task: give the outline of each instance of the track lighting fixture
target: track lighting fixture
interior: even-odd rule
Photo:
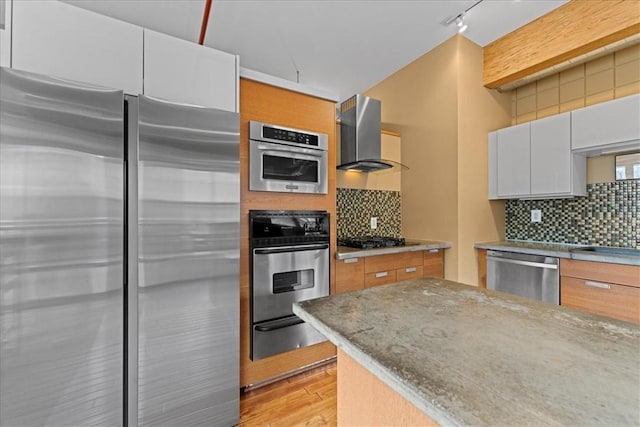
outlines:
[[[458,33],[462,33],[466,31],[469,26],[464,22],[464,18],[467,13],[473,8],[484,0],[476,0],[471,6],[454,16],[448,18],[441,23],[446,26],[447,26],[455,22],[458,29]]]

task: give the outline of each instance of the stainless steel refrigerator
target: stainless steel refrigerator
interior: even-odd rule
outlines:
[[[239,120],[237,113],[175,104],[143,96],[126,98],[122,92],[0,67],[0,426],[74,425],[234,425],[239,419]]]

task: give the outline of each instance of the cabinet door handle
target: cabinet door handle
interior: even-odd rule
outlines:
[[[350,263],[354,263],[358,262],[358,258],[347,258],[349,259],[345,259],[343,262],[346,264]]]
[[[375,277],[378,278],[380,278],[388,276],[388,272],[378,272],[380,273],[375,273]]]
[[[603,289],[611,289],[611,285],[607,283],[599,282],[595,281],[585,280],[585,285],[591,287]]]
[[[410,273],[415,272],[417,271],[417,267],[408,267],[410,268],[406,268],[405,271],[406,273]]]

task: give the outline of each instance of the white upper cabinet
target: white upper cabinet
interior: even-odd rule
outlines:
[[[0,0],[0,66],[9,67],[11,66],[10,59],[11,61],[11,16],[12,0]]]
[[[539,194],[580,195],[586,194],[586,157],[571,154],[571,124],[570,113],[564,113],[531,122],[531,195]]]
[[[497,193],[500,198],[516,198],[522,196],[528,196],[530,193],[530,123],[525,123],[496,131],[497,133]]]
[[[586,157],[571,152],[571,127],[570,112],[495,131],[489,134],[489,199],[529,198],[552,198],[586,195]]]
[[[573,150],[579,150],[589,155],[595,155],[610,151],[621,151],[640,148],[640,93],[572,111],[571,115],[572,127],[571,145]]]
[[[12,67],[15,68],[112,88],[122,89],[127,93],[136,95],[142,92],[142,62],[143,32],[142,28],[61,2],[48,0],[43,1],[29,0],[13,2],[12,57]]]
[[[144,94],[155,97],[176,102],[215,108],[235,112],[239,111],[237,99],[238,89],[238,65],[237,56],[145,29],[144,34]]]

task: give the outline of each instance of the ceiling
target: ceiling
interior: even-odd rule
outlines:
[[[334,93],[342,100],[356,93],[364,91],[456,34],[456,23],[446,26],[442,23],[474,5],[475,1],[431,0],[213,0],[205,42],[207,46],[239,55],[242,67],[292,81]],[[205,0],[65,0],[72,4],[189,41],[197,42],[201,26]],[[484,46],[567,2],[567,0],[485,0],[469,10],[465,17],[468,28],[464,35],[479,45]]]

